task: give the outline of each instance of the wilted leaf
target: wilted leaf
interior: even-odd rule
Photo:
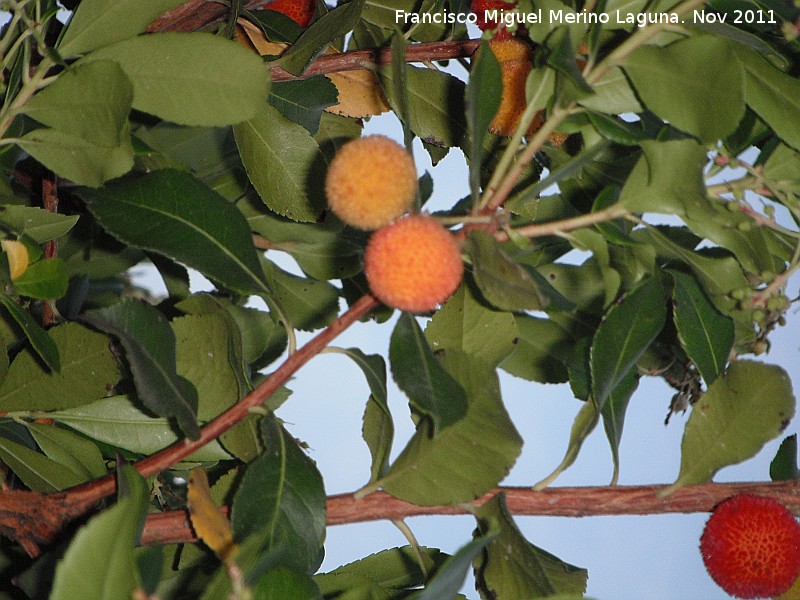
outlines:
[[[218,507],[211,498],[207,474],[203,468],[196,468],[191,471],[188,483],[187,496],[187,506],[192,526],[197,535],[222,561],[227,562],[229,558],[236,550],[236,545],[233,541],[232,529],[229,521],[220,511]]]

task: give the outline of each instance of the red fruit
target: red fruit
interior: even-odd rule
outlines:
[[[478,26],[482,31],[495,30],[495,37],[500,36],[500,39],[508,39],[510,35],[502,24],[498,23],[497,19],[486,19],[486,11],[494,10],[501,11],[513,9],[517,5],[517,0],[472,0],[471,6],[471,10],[476,16]]]
[[[264,8],[282,13],[294,20],[300,27],[304,28],[308,27],[316,8],[316,0],[274,0],[268,4]]]
[[[717,506],[706,525],[700,541],[700,548],[706,568],[716,583],[730,595],[744,599],[767,598],[779,595],[786,591],[800,574],[800,525],[786,507],[771,498],[748,494],[741,494],[728,499]]]

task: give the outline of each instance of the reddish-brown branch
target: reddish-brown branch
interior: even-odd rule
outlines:
[[[506,487],[496,488],[472,503],[478,507],[500,493],[505,493],[507,506],[512,514],[523,516],[551,516],[572,517],[638,515],[709,512],[723,499],[745,492],[769,496],[780,502],[796,515],[800,515],[800,482],[711,483],[684,487],[666,498],[659,498],[658,494],[668,487],[664,485],[549,488],[541,491],[534,491],[530,488]],[[461,506],[420,506],[394,498],[383,492],[376,492],[358,500],[351,494],[343,494],[329,497],[327,501],[327,525],[340,525],[379,520],[395,520],[427,515],[460,515],[469,514],[468,508]],[[141,544],[168,543],[189,543],[197,541],[186,511],[172,511],[148,516],[141,540]],[[222,514],[229,515],[228,507],[222,507]]]
[[[273,81],[283,81],[306,78],[316,75],[345,71],[361,69],[368,65],[375,66],[389,65],[391,61],[391,48],[376,48],[352,51],[339,54],[318,56],[301,76],[295,76],[278,67],[273,67],[271,71]],[[405,62],[439,61],[472,56],[481,40],[464,40],[462,41],[449,41],[409,44],[406,49]]]
[[[40,493],[15,490],[0,492],[0,534],[18,541],[31,556],[37,555],[39,544],[51,542],[66,523],[88,511],[92,506],[115,491],[116,485],[115,478],[113,474],[62,492],[46,495]],[[135,464],[136,469],[145,477],[155,475],[192,454],[247,417],[251,409],[261,405],[299,369],[323,349],[344,330],[374,309],[379,304],[373,296],[365,295],[355,303],[335,321],[291,356],[267,379],[235,405],[204,426],[198,440],[182,440]]]
[[[224,19],[230,10],[229,6],[216,0],[191,0],[165,13],[150,24],[146,31],[152,33],[170,31],[179,31],[188,32],[201,30]],[[272,0],[250,0],[244,5],[249,10],[266,7]]]

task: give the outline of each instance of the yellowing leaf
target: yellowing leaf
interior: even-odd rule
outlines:
[[[337,86],[339,103],[325,109],[328,112],[348,117],[361,118],[379,114],[390,110],[376,76],[372,71],[364,69],[330,74],[326,76]]]
[[[280,55],[289,45],[285,43],[278,43],[270,41],[266,38],[260,28],[248,21],[240,18],[238,24],[235,34],[235,40],[242,45],[254,49],[260,56],[271,55]]]
[[[231,526],[227,518],[221,513],[211,497],[207,476],[204,470],[200,468],[196,468],[191,471],[187,494],[187,504],[192,525],[198,537],[224,561],[228,560],[236,550],[237,546],[233,541]]]
[[[10,271],[10,275],[12,280],[16,279],[26,271],[29,263],[29,255],[26,246],[21,242],[13,240],[2,240],[1,245],[3,250],[7,255]]]

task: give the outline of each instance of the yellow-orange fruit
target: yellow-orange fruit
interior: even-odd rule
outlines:
[[[401,145],[383,135],[373,135],[355,139],[347,143],[338,150],[328,169],[325,187],[329,206],[340,219],[351,226],[365,230],[373,230],[384,226],[410,210],[416,196],[418,184],[415,165],[411,156]]]
[[[527,43],[516,38],[498,40],[494,39],[489,41],[489,46],[500,64],[502,77],[502,90],[500,104],[489,128],[495,135],[508,137],[512,135],[518,126],[522,115],[526,107],[526,95],[525,90],[527,77],[532,68],[531,50]]]
[[[368,243],[365,255],[365,273],[372,293],[386,305],[408,312],[429,312],[445,301],[459,286],[463,276],[463,265],[458,244],[448,230],[431,217],[417,214],[412,214],[375,232]]]

